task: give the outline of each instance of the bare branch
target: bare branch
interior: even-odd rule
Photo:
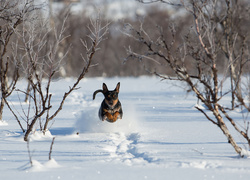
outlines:
[[[205,112],[200,108],[197,106],[194,107],[201,112],[206,118],[214,124],[218,126],[218,123],[213,120],[208,116],[206,112]]]
[[[141,3],[148,4],[160,2],[160,3],[164,3],[170,5],[179,7],[184,6],[180,3],[178,3],[168,0],[135,0]]]
[[[49,160],[51,160],[51,158],[52,150],[55,138],[56,137],[53,137],[50,148],[49,155]]]

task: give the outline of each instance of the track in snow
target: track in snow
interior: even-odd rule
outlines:
[[[118,122],[113,123],[103,122],[98,119],[97,112],[98,108],[94,107],[81,112],[77,116],[77,121],[76,126],[78,131],[82,133],[102,133],[105,140],[105,144],[101,147],[110,155],[104,161],[111,162],[120,162],[124,163],[128,165],[139,164],[145,164],[149,163],[156,162],[156,160],[148,155],[148,153],[143,150],[143,146],[140,142],[141,134],[142,129],[140,129],[140,123],[134,114],[132,110],[130,110],[130,116],[126,116],[121,120],[116,121]]]
[[[139,146],[140,134],[138,133],[132,133],[127,135],[124,133],[110,133],[108,146],[104,147],[104,151],[105,150],[110,153],[110,159],[107,161],[119,161],[124,163],[128,165],[138,164],[142,164],[151,163],[155,161],[153,158],[149,157],[147,153],[145,152],[140,152],[139,148],[137,147]]]

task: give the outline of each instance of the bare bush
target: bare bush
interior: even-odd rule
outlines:
[[[2,0],[4,1],[0,1],[0,70],[1,92],[0,117],[0,120],[2,120],[3,108],[7,97],[11,95],[11,94],[15,88],[16,83],[19,77],[19,67],[20,63],[12,53],[15,47],[12,46],[12,39],[17,29],[35,10],[40,9],[43,5],[34,5],[34,0],[18,1],[19,0],[8,1]],[[15,64],[14,68],[11,68],[11,64]],[[8,77],[12,77],[9,80]]]
[[[49,21],[26,22],[23,26],[23,30],[18,35],[20,41],[17,47],[23,56],[21,56],[21,64],[22,70],[30,85],[30,91],[27,91],[18,89],[18,91],[25,93],[28,97],[28,101],[29,105],[27,110],[23,110],[23,115],[19,118],[17,114],[21,112],[16,113],[11,109],[18,121],[21,128],[25,130],[24,140],[28,141],[29,134],[34,130],[34,125],[42,118],[46,119],[40,125],[40,130],[45,133],[48,129],[49,122],[56,117],[58,113],[62,110],[65,100],[73,91],[78,89],[78,84],[85,76],[91,66],[95,53],[99,50],[99,46],[108,32],[108,27],[109,23],[103,24],[99,14],[96,17],[90,20],[90,25],[87,27],[90,33],[87,36],[89,41],[81,40],[82,46],[85,53],[81,54],[82,60],[82,68],[75,82],[64,94],[57,108],[54,112],[51,112],[52,102],[52,95],[50,91],[52,79],[55,78],[62,65],[62,61],[68,53],[68,51],[60,51],[60,46],[65,43],[66,39],[70,36],[65,36],[66,29],[65,25],[67,17],[63,20],[62,26],[55,26],[55,28],[50,27]],[[26,124],[27,128],[24,128],[19,119],[23,119]]]
[[[192,0],[190,1],[181,1],[181,7],[193,16],[193,22],[187,33],[183,35],[183,43],[176,43],[176,29],[181,27],[176,27],[174,23],[167,30],[161,27],[157,27],[158,37],[152,37],[147,31],[142,22],[138,29],[128,23],[125,32],[126,35],[142,45],[146,48],[143,52],[135,50],[131,48],[127,48],[128,58],[137,59],[141,61],[150,60],[156,63],[171,69],[175,76],[159,73],[157,68],[153,73],[165,80],[173,80],[180,81],[186,84],[190,91],[194,92],[198,98],[207,109],[204,109],[197,105],[196,109],[203,113],[208,120],[219,127],[237,153],[244,157],[244,148],[239,145],[227,127],[231,125],[242,138],[245,139],[250,148],[249,129],[249,120],[243,118],[243,124],[239,124],[229,113],[235,108],[240,108],[246,113],[246,117],[250,110],[248,99],[249,91],[244,84],[248,82],[242,78],[249,75],[249,36],[245,25],[250,23],[247,17],[249,9],[249,3],[246,1],[236,1],[232,0],[216,1],[211,0],[207,1],[200,1]],[[230,93],[230,107],[225,107],[224,102],[228,97]],[[223,60],[224,66],[221,75],[218,66]],[[229,77],[230,88],[225,88],[225,83]],[[165,0],[165,4],[176,5]],[[190,63],[194,69],[187,68]]]

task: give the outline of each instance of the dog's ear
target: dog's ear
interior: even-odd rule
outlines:
[[[103,93],[109,92],[108,91],[108,89],[106,84],[104,82],[103,85]]]
[[[119,93],[120,83],[121,82],[118,82],[116,87],[115,90],[118,94]]]

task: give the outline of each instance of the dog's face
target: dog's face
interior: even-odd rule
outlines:
[[[120,86],[120,82],[119,82],[116,87],[113,91],[109,91],[105,83],[103,83],[103,91],[105,98],[105,100],[106,104],[112,107],[116,105],[118,101],[118,95]]]

